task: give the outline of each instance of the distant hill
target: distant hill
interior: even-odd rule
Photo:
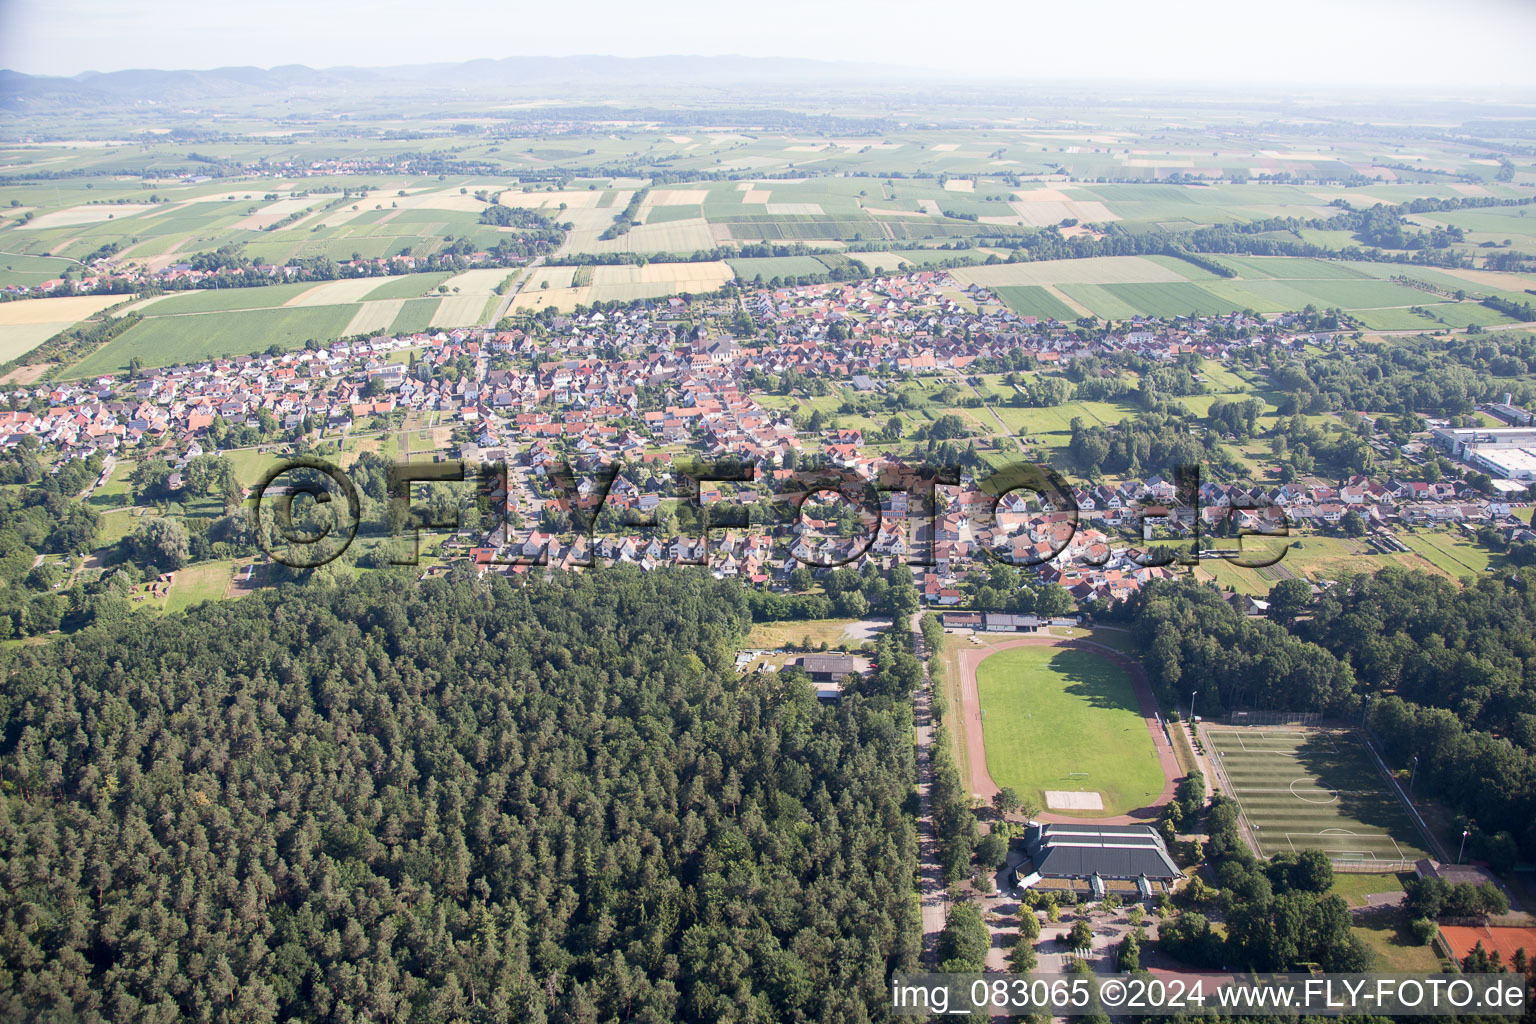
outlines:
[[[936,78],[932,71],[862,63],[768,58],[673,56],[622,58],[607,56],[525,57],[378,68],[345,67],[314,69],[296,64],[271,68],[228,67],[205,70],[128,70],[104,73],[88,72],[71,77],[37,76],[0,69],[0,109],[18,112],[56,113],[77,109],[165,107],[370,99],[389,97],[480,98],[498,95],[562,95],[589,99],[615,95],[614,87],[624,86],[626,100],[633,99],[632,89],[715,86],[726,92],[761,84],[872,82]]]

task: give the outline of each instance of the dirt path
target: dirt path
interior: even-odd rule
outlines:
[[[1023,646],[1050,646],[1086,650],[1104,657],[1125,671],[1130,679],[1142,715],[1148,728],[1164,777],[1163,788],[1148,806],[1125,815],[1081,817],[1055,812],[1040,813],[1039,820],[1048,822],[1093,821],[1104,824],[1125,824],[1140,823],[1157,816],[1158,809],[1172,800],[1177,781],[1182,775],[1168,737],[1158,723],[1158,708],[1148,680],[1140,664],[1115,649],[1091,640],[1044,636],[1016,638],[992,642],[988,647],[962,649],[957,652],[961,679],[961,719],[970,766],[970,788],[975,795],[987,801],[999,790],[987,769],[976,672],[980,662],[996,651]]]

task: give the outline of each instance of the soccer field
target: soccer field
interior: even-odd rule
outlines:
[[[1321,849],[1337,862],[1407,862],[1426,856],[1421,832],[1358,736],[1346,731],[1207,726],[1204,731],[1214,749],[1218,768],[1241,807],[1263,857],[1310,848]]]
[[[976,669],[987,770],[996,786],[1013,788],[1022,796],[1047,808],[1046,791],[1098,793],[1103,808],[1070,807],[1073,816],[1119,815],[1151,803],[1165,785],[1162,769],[1127,673],[1106,659],[1085,650],[1044,646],[1021,646],[1002,650],[983,659]]]

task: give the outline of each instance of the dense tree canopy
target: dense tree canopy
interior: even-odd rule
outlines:
[[[750,617],[740,588],[692,570],[645,574],[619,568],[518,584],[459,575],[414,586],[390,572],[283,588],[157,620],[139,616],[5,656],[0,757],[0,1017],[12,1020],[447,1020],[860,1021],[880,1016],[887,973],[916,962],[915,832],[903,808],[914,772],[906,682],[912,666],[833,707],[820,705],[800,674],[738,676],[730,658]]]
[[[1235,708],[1330,712],[1357,721],[1363,711],[1386,756],[1399,766],[1419,757],[1417,787],[1475,821],[1473,850],[1500,865],[1512,865],[1518,851],[1536,851],[1536,568],[1522,566],[1461,585],[1432,574],[1389,568],[1372,575],[1349,576],[1314,599],[1298,581],[1281,581],[1273,592],[1272,621],[1245,617],[1212,588],[1187,582],[1153,584],[1137,597],[1135,631],[1151,680],[1164,700],[1174,701],[1198,689],[1200,707],[1213,716]]]

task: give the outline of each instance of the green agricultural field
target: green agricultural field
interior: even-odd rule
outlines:
[[[1414,312],[1406,307],[1355,311],[1350,314],[1368,329],[1382,331],[1431,331],[1441,329],[1445,326],[1432,316]],[[1438,309],[1426,305],[1425,309]]]
[[[645,215],[644,224],[661,224],[675,221],[697,219],[703,217],[703,207],[699,205],[683,204],[685,205],[659,206],[651,207]]]
[[[912,250],[900,250],[888,253],[871,253],[858,256],[873,268],[880,256],[897,256],[917,266],[926,266],[958,259],[980,262],[981,258],[972,253],[961,251],[938,249],[916,249]]]
[[[1104,803],[1102,812],[1086,812],[1085,816],[1122,814],[1151,802],[1162,789],[1165,779],[1126,672],[1100,656],[1084,650],[1026,646],[997,651],[979,663],[977,677],[988,772],[999,787],[1010,787],[1044,808],[1046,789],[1098,791]]]
[[[1321,308],[1334,307],[1349,310],[1425,305],[1444,300],[1434,294],[1388,281],[1363,279],[1355,280],[1292,279],[1284,281],[1246,281],[1241,284],[1244,289],[1262,295],[1270,295],[1298,309],[1309,302]],[[1296,305],[1298,295],[1306,301]]]
[[[1051,318],[1066,323],[1072,323],[1080,316],[1068,306],[1042,286],[1021,285],[1017,286],[1004,286],[994,289],[998,297],[1012,310],[1022,316],[1031,316]]]
[[[1195,313],[1208,314],[1222,314],[1236,311],[1246,307],[1218,295],[1214,291],[1193,283],[1113,283],[1101,286],[1107,291],[1142,313],[1157,316],[1177,316]]]
[[[826,274],[828,267],[812,256],[787,256],[785,257],[743,258],[726,260],[739,280],[750,283],[759,275],[766,282],[776,277]]]
[[[412,274],[401,277],[383,284],[366,295],[365,300],[392,299],[411,299],[426,295],[453,275],[446,271],[426,274]]]
[[[1515,320],[1472,300],[1454,303],[1441,303],[1428,308],[1434,317],[1450,327],[1459,328],[1475,324],[1486,327],[1517,322]]]
[[[1109,319],[1128,319],[1139,314],[1140,310],[1125,299],[1108,290],[1107,286],[1095,284],[1064,284],[1059,286],[1060,291],[1078,304],[1092,311],[1095,315]]]
[[[237,310],[228,312],[147,318],[64,372],[61,377],[76,378],[124,371],[135,355],[148,367],[168,366],[210,358],[262,351],[275,344],[285,349],[301,348],[308,339],[327,340],[337,338],[350,321],[355,308],[347,305]]]
[[[389,329],[389,333],[397,335],[410,334],[427,331],[441,301],[436,298],[415,298],[407,301],[396,316]]]
[[[156,301],[147,309],[153,309],[155,317],[178,314],[272,308],[281,307],[288,301],[316,286],[306,282],[261,287],[202,290],[173,295]]]
[[[1218,781],[1233,793],[1262,856],[1311,848],[1321,849],[1339,861],[1399,863],[1425,857],[1426,842],[1408,811],[1366,749],[1363,740],[1352,732],[1279,728],[1205,726],[1205,732],[1215,753]]]
[[[1267,279],[1290,280],[1317,279],[1329,280],[1338,279],[1364,279],[1371,275],[1348,264],[1337,261],[1284,257],[1235,256],[1223,254],[1212,257],[1238,273],[1240,279]]]
[[[0,253],[0,286],[13,285],[31,287],[48,280],[58,278],[64,270],[75,265],[72,261],[61,258]]]

